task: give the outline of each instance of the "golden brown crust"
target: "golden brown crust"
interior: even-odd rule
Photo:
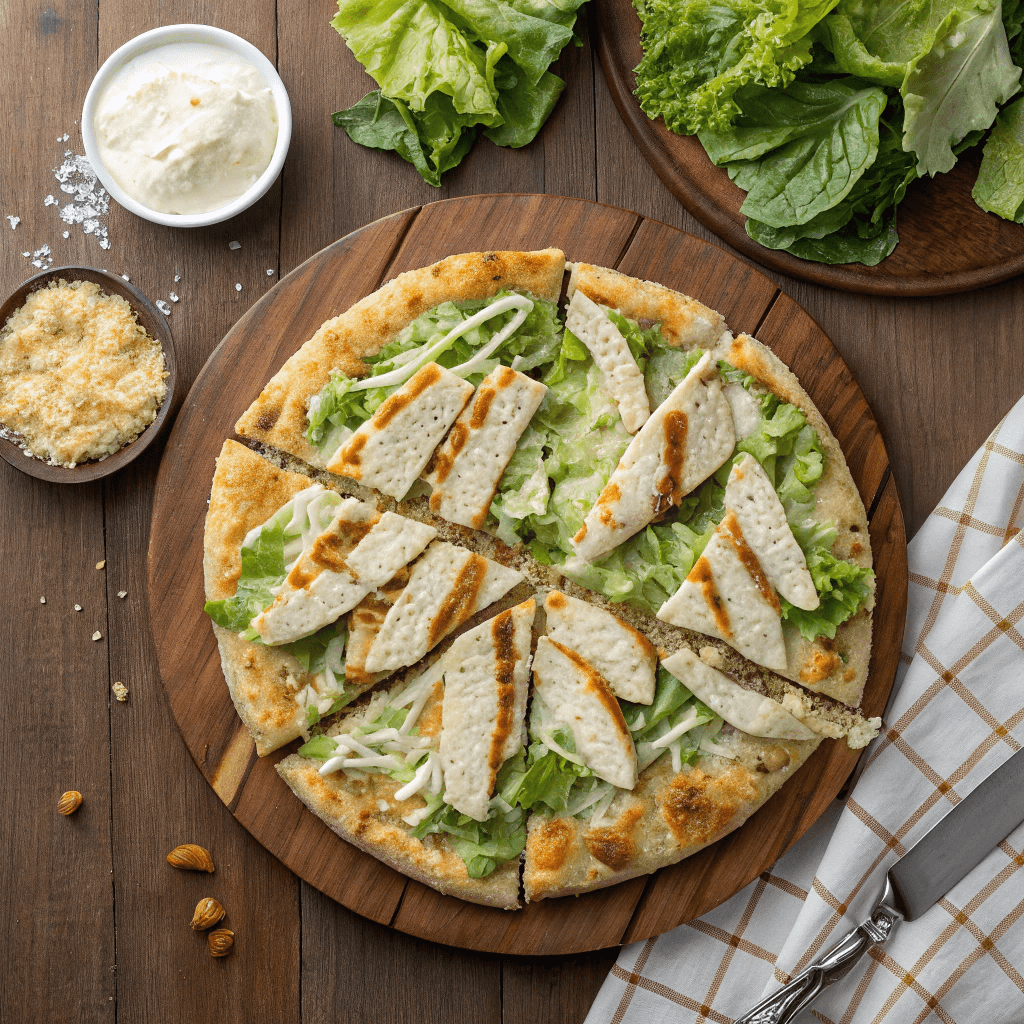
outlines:
[[[527,901],[584,892],[654,871],[692,855],[737,828],[781,787],[817,746],[819,740],[801,741],[763,740],[733,732],[729,741],[739,757],[735,761],[712,755],[702,756],[694,767],[686,766],[676,774],[667,754],[643,771],[633,792],[620,792],[601,822],[535,814],[530,816],[523,878]]]
[[[220,600],[234,595],[241,570],[240,546],[249,530],[268,520],[281,506],[312,483],[307,477],[280,469],[239,443],[229,440],[224,443],[216,465],[204,535],[204,575],[207,600]],[[214,624],[223,671],[236,711],[255,739],[258,755],[263,756],[300,735],[306,718],[294,696],[308,682],[299,661],[282,650],[244,641],[239,635]]]
[[[814,489],[815,501],[814,519],[820,523],[834,523],[838,532],[832,551],[838,557],[850,560],[861,566],[871,566],[872,559],[866,511],[839,444],[821,414],[789,368],[765,346],[750,336],[741,333],[720,357],[752,376],[783,400],[800,408],[818,434],[826,457],[825,473]],[[784,632],[789,670],[784,675],[814,690],[835,698],[852,707],[859,705],[867,677],[871,640],[870,606],[839,626],[834,640],[820,639],[812,643],[803,639],[795,628],[784,626]]]
[[[577,262],[573,266],[568,291],[569,299],[577,288],[598,304],[610,307],[630,319],[660,323],[662,335],[671,346],[689,348],[698,345],[703,348],[713,347],[726,329],[725,319],[719,313],[686,295],[656,283],[639,280],[610,269]]]
[[[400,819],[423,804],[418,796],[405,801],[394,801],[394,794],[400,785],[385,775],[369,774],[363,779],[352,779],[340,771],[321,778],[314,762],[295,754],[284,759],[277,766],[278,772],[300,800],[342,838],[397,870],[442,892],[469,901],[503,909],[517,909],[519,905],[519,859],[509,861],[486,878],[470,878],[463,861],[445,840],[430,835],[423,841],[411,838],[411,828]],[[387,803],[387,810],[382,810],[377,801]]]
[[[557,301],[565,265],[564,254],[555,248],[532,252],[498,252],[458,254],[427,267],[403,273],[322,326],[282,367],[234,427],[238,434],[280,448],[316,466],[322,466],[322,457],[305,439],[307,402],[326,385],[334,367],[353,377],[363,377],[367,371],[363,358],[376,354],[405,326],[442,302],[486,298],[506,288],[525,292],[537,298]]]

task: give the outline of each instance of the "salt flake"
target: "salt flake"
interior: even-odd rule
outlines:
[[[173,292],[169,292],[169,297],[172,302],[176,303],[179,301],[179,297],[176,293],[172,291]]]
[[[6,218],[9,222],[12,230],[15,230],[21,221],[20,217],[13,215],[7,215]]]
[[[49,193],[44,200],[44,207],[59,205],[59,202],[55,196]]]
[[[268,277],[273,276],[275,272],[273,269],[267,269],[266,273]]]
[[[171,313],[171,309],[168,303],[163,300],[156,300],[155,304],[162,314],[168,317]]]
[[[241,243],[237,241],[230,241],[229,244],[229,249],[233,250],[237,250],[241,248]]]
[[[242,288],[242,287],[241,283],[236,283],[235,285],[235,289],[237,292],[241,292]]]

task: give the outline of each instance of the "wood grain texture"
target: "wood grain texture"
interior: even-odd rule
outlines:
[[[1004,281],[1024,271],[1024,228],[982,211],[970,195],[981,162],[978,149],[966,153],[949,173],[913,182],[898,210],[899,244],[892,255],[875,267],[852,264],[834,266],[800,259],[782,250],[771,250],[754,242],[745,232],[745,217],[739,212],[746,193],[733,183],[724,169],[715,167],[695,136],[679,136],[668,130],[661,119],[650,121],[633,95],[636,84],[633,70],[641,61],[640,20],[630,0],[605,0],[594,8],[597,24],[595,44],[615,105],[644,156],[673,195],[699,220],[738,250],[766,267],[816,284],[875,295],[923,296],[957,293]]]
[[[642,878],[567,901],[543,901],[511,914],[449,898],[405,878],[336,838],[292,798],[272,767],[287,750],[258,761],[233,712],[202,606],[202,530],[211,459],[235,419],[277,366],[324,320],[399,271],[426,265],[450,253],[477,249],[561,246],[567,255],[665,282],[720,307],[737,325],[752,326],[787,359],[805,370],[810,393],[849,450],[851,467],[870,504],[888,468],[873,417],[847,368],[820,328],[767,278],[715,246],[616,208],[557,196],[475,196],[437,203],[369,225],[323,251],[286,278],[232,329],[200,375],[175,426],[158,479],[152,526],[149,565],[152,618],[161,672],[185,741],[216,792],[257,839],[308,882],[347,907],[411,935],[478,950],[535,955],[578,953],[660,933],[717,905],[769,865],[811,824],[838,791],[857,758],[842,745],[829,743],[816,753],[812,768],[801,773],[750,824],[707,853],[660,873],[652,883]],[[905,607],[905,583],[885,590],[886,614],[900,621]],[[906,555],[902,532],[892,530],[881,541],[896,565]],[[872,675],[868,699],[886,699],[892,672]],[[881,655],[891,665],[897,632],[882,636]],[[265,343],[261,357],[251,359],[257,337]]]
[[[104,556],[103,483],[63,489],[25,475],[0,463],[0,614],[3,663],[0,804],[4,837],[0,871],[0,946],[4,951],[0,989],[0,1020],[115,1020],[115,918],[112,897],[112,865],[107,608],[104,573],[94,567]],[[26,123],[46,138],[23,146],[9,143],[0,148],[1,213],[22,216],[20,235],[3,220],[5,295],[34,270],[20,252],[40,246],[40,234],[28,234],[42,219],[41,169],[48,174],[42,188],[56,189],[45,161],[61,159],[64,112],[78,105],[95,67],[97,18],[95,6],[58,2],[44,12],[43,6],[0,7],[0,25],[11,53],[32,53],[34,60],[0,86],[0,119],[10,129]],[[69,788],[83,793],[80,811],[67,819],[56,812],[57,799]],[[86,263],[86,246],[79,231],[73,263]],[[89,639],[98,628],[104,636],[99,642]]]

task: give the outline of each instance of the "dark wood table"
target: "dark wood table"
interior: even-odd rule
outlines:
[[[0,671],[3,677],[0,812],[3,823],[0,1021],[366,1021],[532,1024],[581,1022],[614,957],[614,950],[557,960],[485,956],[423,942],[362,919],[298,880],[243,830],[207,785],[180,737],[157,673],[145,598],[145,562],[157,450],[117,476],[74,488],[41,483],[0,462]],[[261,0],[232,5],[193,0],[26,3],[11,0],[0,7],[7,54],[0,73],[0,214],[22,218],[15,231],[0,219],[0,290],[5,294],[36,270],[22,254],[49,243],[57,264],[89,264],[129,275],[153,300],[179,294],[170,319],[182,376],[188,384],[229,327],[283,275],[333,240],[380,216],[449,196],[496,192],[546,192],[614,203],[711,239],[684,211],[644,162],[616,113],[589,44],[568,48],[555,70],[569,82],[562,101],[536,143],[520,151],[497,149],[483,140],[440,190],[430,188],[399,158],[362,150],[331,124],[329,113],[356,101],[371,85],[329,23],[331,3]],[[248,214],[210,229],[182,231],[152,225],[114,207],[107,218],[111,248],[60,222],[46,195],[64,198],[52,173],[66,150],[82,153],[78,121],[86,89],[99,64],[121,43],[146,29],[179,22],[210,22],[245,36],[275,61],[291,95],[295,125],[283,177]],[[819,321],[854,371],[882,426],[911,535],[997,420],[1024,391],[1018,327],[1024,317],[1024,290],[1018,280],[974,293],[938,299],[902,300],[846,295],[774,275],[777,282]],[[233,956],[215,961],[187,924],[198,898],[217,895],[238,938]],[[210,847],[218,867],[213,876],[175,872],[163,858],[182,841]],[[65,789],[80,789],[86,803],[72,819],[57,815],[56,800]],[[114,680],[130,687],[127,703],[112,700]]]

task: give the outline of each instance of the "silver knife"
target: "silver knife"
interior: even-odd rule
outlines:
[[[870,917],[783,986],[736,1020],[735,1024],[787,1024],[823,990],[846,976],[871,946],[884,943],[899,920],[916,920],[985,858],[989,852],[1024,820],[1024,750],[1020,750],[998,768],[937,823],[929,832],[888,871],[884,890]]]

